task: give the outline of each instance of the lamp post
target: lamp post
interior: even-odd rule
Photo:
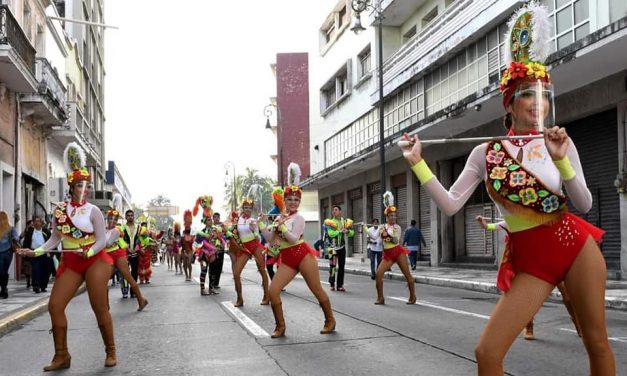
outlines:
[[[225,170],[225,189],[228,185],[229,177],[229,170],[232,170],[232,176],[233,174],[232,183],[232,199],[231,201],[232,211],[236,211],[237,209],[237,190],[236,181],[235,164],[231,161],[227,161],[224,166]]]
[[[384,133],[384,106],[383,83],[383,36],[382,32],[383,18],[382,0],[352,0],[351,6],[355,14],[355,21],[351,30],[357,34],[366,29],[361,25],[360,14],[368,9],[374,14],[375,22],[377,26],[377,61],[378,83],[378,92],[379,96],[378,101],[379,129],[379,147],[380,169],[380,182],[381,194],[385,192],[386,188],[385,156],[384,143],[385,136]],[[385,223],[385,217],[383,213],[383,197],[381,195],[382,207],[381,217],[382,223]]]

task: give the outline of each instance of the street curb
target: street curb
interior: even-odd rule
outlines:
[[[430,277],[413,275],[414,279],[416,283],[467,290],[493,294],[498,295],[502,294],[495,283],[479,282],[474,282],[466,280],[451,279],[438,277]],[[605,307],[617,310],[627,311],[627,301],[612,297],[605,297]],[[345,272],[350,274],[370,276],[370,271],[366,270],[345,267]],[[399,281],[405,281],[404,275],[400,273],[390,272],[386,272],[384,278]],[[548,299],[555,302],[561,302],[562,300],[560,292],[552,292]],[[319,265],[319,270],[329,270],[329,266]]]
[[[29,306],[15,313],[0,321],[0,338],[17,328],[21,325],[33,319],[43,313],[47,311],[47,309],[49,298],[45,298],[34,305]],[[79,288],[75,296],[79,295],[86,290],[86,285],[83,283]]]

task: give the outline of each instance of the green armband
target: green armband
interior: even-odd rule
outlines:
[[[434,176],[432,172],[423,158],[422,160],[411,167],[411,169],[417,177],[419,180],[421,184],[425,184],[433,178]]]
[[[90,249],[86,252],[85,251],[85,255],[89,258],[93,256],[94,256],[95,253],[93,249],[92,248],[88,248]]]
[[[34,250],[34,256],[37,257],[42,255],[46,252],[45,251],[43,247],[39,247]]]
[[[259,222],[258,226],[260,230],[264,230],[267,227],[265,222],[261,221],[262,222]]]
[[[488,224],[487,223],[487,227],[486,229],[490,231],[495,231],[496,229],[496,224],[492,223]]]
[[[560,174],[561,178],[566,181],[570,180],[575,177],[576,173],[571,164],[569,160],[568,156],[566,156],[560,160],[555,160],[553,161]]]
[[[286,225],[285,224],[281,224],[279,228],[280,232],[283,234],[285,234],[288,230]]]

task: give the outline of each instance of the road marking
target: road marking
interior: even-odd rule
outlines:
[[[627,343],[627,337],[608,337],[608,340],[623,343]],[[577,334],[576,330],[567,328],[560,328],[561,331]]]
[[[417,300],[415,304],[427,307],[441,310],[453,313],[479,318],[487,320],[491,317],[489,316],[483,315],[475,313],[459,310],[442,306],[425,301]],[[391,299],[406,302],[408,298],[394,297],[388,297]]]
[[[270,335],[262,328],[240,310],[235,307],[232,302],[228,301],[221,302],[221,304],[233,318],[237,320],[249,333],[258,338],[269,337]]]

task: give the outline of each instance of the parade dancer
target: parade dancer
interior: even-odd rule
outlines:
[[[443,213],[452,215],[462,208],[480,182],[484,181],[489,194],[502,214],[510,232],[511,255],[503,260],[496,282],[504,292],[500,298],[475,349],[479,375],[502,375],[504,358],[516,337],[536,313],[555,286],[564,281],[581,329],[583,342],[589,357],[589,373],[593,375],[616,375],[614,355],[608,340],[605,316],[605,298],[606,265],[597,243],[604,232],[568,211],[567,200],[561,190],[564,185],[572,205],[584,214],[592,207],[592,196],[586,184],[576,147],[563,127],[541,128],[551,115],[553,94],[549,76],[541,62],[550,48],[550,22],[545,8],[532,1],[517,12],[509,23],[510,29],[507,35],[509,45],[507,70],[503,75],[500,88],[503,94],[503,105],[508,114],[504,120],[513,135],[532,135],[544,131],[543,137],[523,140],[493,141],[479,145],[473,149],[461,174],[448,192],[437,180],[422,157],[421,143],[417,136],[404,136],[406,143],[401,146],[404,156],[422,184]]]
[[[341,208],[339,205],[334,205],[332,211],[332,218],[329,218],[324,221],[325,232],[325,236],[327,240],[330,260],[329,277],[330,290],[334,291],[336,286],[336,278],[337,280],[337,291],[345,292],[344,283],[344,279],[346,255],[346,239],[354,237],[354,231],[352,227],[353,222],[351,218],[343,219]]]
[[[138,307],[137,311],[142,311],[149,302],[143,297],[140,289],[137,283],[133,278],[130,271],[127,256],[127,251],[128,245],[122,237],[123,231],[118,225],[119,214],[118,210],[113,209],[106,212],[107,225],[106,242],[106,251],[113,260],[116,267],[122,276],[121,286],[123,298],[127,298],[129,286],[133,291],[138,303]]]
[[[86,284],[90,302],[96,317],[106,350],[105,367],[116,366],[117,361],[112,317],[109,312],[108,293],[108,284],[112,271],[113,259],[103,250],[106,242],[105,222],[102,213],[96,206],[86,201],[93,189],[89,172],[85,167],[85,154],[76,143],[69,143],[64,152],[64,163],[69,171],[67,176],[70,198],[69,202],[61,202],[54,211],[52,224],[53,232],[51,238],[36,250],[20,249],[18,253],[28,256],[37,256],[56,250],[57,244],[62,243],[63,252],[49,300],[48,309],[51,319],[54,342],[55,354],[50,364],[44,367],[44,371],[51,371],[70,367],[71,359],[67,345],[67,331],[68,325],[65,309],[83,282]]]
[[[242,271],[250,258],[254,258],[259,272],[261,276],[264,294],[260,305],[268,305],[270,302],[268,294],[269,279],[265,269],[265,265],[263,257],[263,247],[260,242],[257,222],[251,216],[255,203],[253,197],[254,191],[252,186],[242,204],[242,213],[237,222],[237,233],[240,239],[242,247],[240,248],[235,261],[234,272],[234,279],[237,296],[236,307],[240,307],[244,304],[242,292],[241,275]]]
[[[326,320],[320,334],[328,334],[335,331],[336,323],[329,298],[321,285],[318,266],[316,258],[317,253],[309,244],[304,241],[305,219],[298,211],[300,205],[302,193],[298,185],[300,180],[300,167],[295,163],[291,163],[288,167],[288,185],[284,190],[287,212],[282,213],[270,226],[266,227],[267,215],[262,215],[259,223],[265,238],[271,243],[279,238],[279,267],[271,283],[269,290],[276,327],[271,336],[273,338],[284,337],[286,329],[280,293],[300,271],[307,285],[318,301],[323,311]]]
[[[174,263],[175,269],[175,274],[183,274],[182,261],[181,236],[180,222],[175,222],[173,228],[173,237],[171,240],[172,244],[171,247],[173,254]]]
[[[192,270],[192,259],[194,252],[194,237],[191,233],[192,213],[189,209],[184,212],[184,230],[180,240],[181,255],[182,261],[182,267],[185,274],[185,282],[191,282]]]
[[[139,242],[136,246],[136,250],[139,255],[138,269],[138,273],[140,284],[149,284],[149,281],[152,275],[151,261],[151,251],[153,240],[149,231],[147,222],[142,222],[138,232]]]
[[[560,282],[557,287],[561,294],[563,303],[569,314],[570,318],[574,325],[578,336],[581,337],[581,331],[575,315],[574,309],[570,300],[570,297],[567,292],[564,282]],[[487,223],[486,219],[482,216],[477,216],[476,219],[480,226],[487,231],[492,231],[503,230],[507,232],[507,225],[505,221],[503,221],[496,223]],[[535,340],[534,329],[534,317],[527,324],[523,332],[523,338],[526,340]],[[503,256],[508,258],[511,257],[510,250],[510,240],[509,235],[505,235],[505,249]]]
[[[377,269],[375,277],[375,282],[377,293],[377,299],[374,304],[381,305],[385,304],[383,289],[383,279],[385,272],[389,270],[394,263],[397,263],[406,280],[409,291],[409,298],[406,304],[415,304],[416,300],[415,287],[415,281],[409,269],[407,256],[410,252],[409,250],[400,245],[401,239],[401,228],[396,222],[396,213],[397,209],[394,205],[394,198],[391,192],[386,191],[383,196],[383,201],[385,208],[384,212],[387,222],[383,225],[379,226],[379,234],[383,243],[383,255],[382,260]]]
[[[276,258],[280,249],[280,237],[275,237],[274,241],[271,242],[266,239],[267,245],[266,243],[265,255],[266,269],[271,280],[275,275],[274,266],[276,263]],[[279,187],[273,188],[272,196],[274,205],[268,213],[269,221],[272,222],[282,213],[286,212],[283,188]]]
[[[216,238],[213,242],[217,248],[216,260],[210,264],[210,268],[209,272],[210,276],[210,289],[217,290],[215,289],[220,289],[220,280],[223,267],[226,244],[225,236],[227,231],[225,225],[220,220],[220,212],[216,212],[212,214],[213,226],[216,230]]]
[[[215,261],[218,248],[216,247],[215,242],[217,238],[217,229],[213,227],[212,211],[211,206],[213,202],[212,196],[206,195],[198,198],[193,210],[194,217],[199,213],[199,208],[203,208],[202,221],[205,225],[204,229],[196,234],[196,238],[195,242],[197,249],[196,255],[201,267],[200,276],[200,296],[216,294],[209,282],[209,291],[206,290],[205,285],[206,277],[211,264]],[[211,275],[208,279],[211,280]]]

